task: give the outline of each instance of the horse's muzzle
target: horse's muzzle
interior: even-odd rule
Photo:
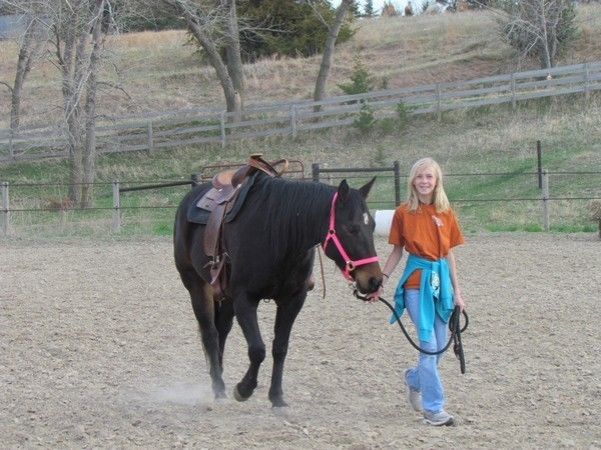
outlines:
[[[354,274],[355,284],[358,290],[362,294],[370,294],[378,291],[378,290],[382,285],[383,281],[383,277],[382,273],[378,270],[379,274],[365,274],[360,272]]]

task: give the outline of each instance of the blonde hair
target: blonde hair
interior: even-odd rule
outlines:
[[[419,206],[419,199],[418,194],[413,183],[418,173],[427,168],[433,169],[436,180],[436,185],[433,192],[433,204],[437,212],[443,212],[450,208],[450,204],[443,186],[443,180],[442,171],[438,163],[433,159],[429,157],[425,157],[415,162],[410,171],[407,184],[407,202],[409,211],[416,211]]]

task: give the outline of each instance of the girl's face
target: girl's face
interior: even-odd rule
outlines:
[[[418,171],[413,181],[413,185],[415,189],[418,194],[419,199],[424,203],[430,203],[432,200],[435,187],[436,187],[437,181],[435,173],[432,167],[425,167]]]

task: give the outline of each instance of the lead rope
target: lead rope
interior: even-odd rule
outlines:
[[[460,325],[460,318],[459,307],[456,305],[449,320],[449,328],[451,335],[446,345],[439,351],[433,352],[422,349],[419,345],[415,343],[407,331],[395,309],[386,299],[378,296],[378,300],[385,304],[392,312],[402,332],[412,346],[417,350],[422,353],[430,355],[437,355],[443,353],[450,347],[451,343],[454,343],[453,350],[460,364],[460,372],[465,375],[466,368],[465,359],[461,337],[461,333],[467,329],[469,323],[469,319],[465,309],[462,313],[465,319],[465,324],[462,328]],[[353,293],[358,299],[365,301],[370,299],[366,296],[362,296],[356,288]]]
[[[317,251],[319,258],[321,275],[323,290],[322,300],[326,298],[326,286],[325,279],[324,268],[321,251],[320,249],[321,245],[317,244]]]

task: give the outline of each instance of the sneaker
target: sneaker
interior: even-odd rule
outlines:
[[[406,369],[403,374],[404,382],[406,389],[407,397],[408,401],[413,409],[417,412],[422,412],[421,401],[421,395],[420,391],[411,388],[407,381],[407,372],[411,369]]]
[[[450,426],[454,424],[454,420],[452,416],[443,410],[435,413],[434,412],[424,411],[424,420],[427,424],[435,426]]]

